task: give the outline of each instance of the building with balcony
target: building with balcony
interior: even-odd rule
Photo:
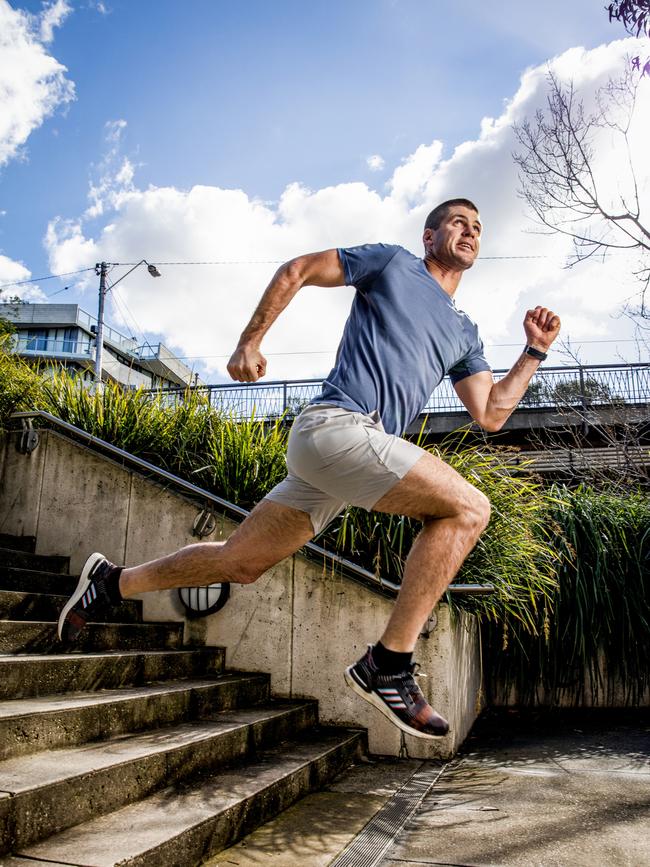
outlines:
[[[38,361],[45,369],[53,369],[62,365],[82,374],[90,383],[94,377],[97,320],[74,304],[63,304],[0,303],[0,316],[11,322],[16,329],[14,340],[15,351],[26,360]],[[104,345],[102,371],[102,379],[116,382],[125,386],[151,388],[176,388],[188,385],[202,384],[194,372],[162,344],[140,346],[134,339],[104,325]]]

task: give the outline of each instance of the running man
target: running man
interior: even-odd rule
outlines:
[[[441,460],[400,436],[447,373],[471,417],[487,431],[498,431],[517,405],[560,329],[560,318],[542,305],[527,311],[524,321],[526,346],[507,375],[495,384],[475,323],[455,305],[454,297],[464,271],[475,264],[483,230],[476,205],[459,197],[439,204],[427,217],[423,234],[424,260],[397,245],[373,244],[300,256],[282,266],[273,277],[227,366],[233,380],[253,383],[266,374],[267,362],[260,350],[263,337],[300,288],[308,284],[321,287],[354,286],[357,290],[333,367],[318,397],[295,419],[287,445],[288,476],[260,502],[226,542],[192,544],[168,556],[134,567],[120,568],[96,553],[88,558],[76,589],[59,619],[59,638],[73,643],[87,621],[103,606],[145,592],[220,582],[253,583],[272,566],[300,549],[349,505],[416,518],[424,523],[407,558],[399,594],[383,635],[344,675],[349,686],[362,698],[371,703],[403,731],[424,739],[445,736],[449,724],[428,704],[415,681],[412,654],[426,620],[489,522],[489,499]]]

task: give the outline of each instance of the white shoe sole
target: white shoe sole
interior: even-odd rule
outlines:
[[[440,740],[448,735],[433,735],[417,731],[401,721],[373,691],[367,692],[356,680],[352,674],[353,665],[347,668],[344,674],[347,685],[358,695],[377,709],[394,725],[406,734],[425,740]]]
[[[77,585],[71,597],[64,607],[60,615],[58,622],[57,631],[59,640],[62,640],[62,632],[66,616],[71,609],[79,600],[87,590],[90,583],[89,576],[98,562],[105,559],[104,555],[100,553],[93,553],[86,561],[83,568]]]

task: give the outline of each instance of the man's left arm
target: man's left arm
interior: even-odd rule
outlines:
[[[524,351],[507,374],[498,383],[494,382],[491,372],[485,371],[466,377],[455,384],[455,390],[470,414],[487,431],[498,431],[514,410],[525,393],[531,379],[542,361]],[[561,323],[559,317],[547,308],[539,306],[532,310],[528,310],[524,322],[527,346],[540,353],[546,353],[558,335]]]

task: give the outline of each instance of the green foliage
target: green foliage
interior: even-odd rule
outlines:
[[[492,688],[514,689],[519,701],[528,702],[536,696],[551,704],[569,696],[580,700],[590,685],[595,688],[604,680],[603,659],[609,675],[622,684],[630,701],[635,701],[650,683],[647,649],[650,585],[650,501],[639,493],[625,496],[584,486],[572,492],[564,487],[545,488],[529,474],[508,466],[497,449],[467,446],[462,437],[431,450],[487,495],[493,508],[490,524],[455,581],[494,584],[497,592],[489,596],[447,596],[450,604],[476,613],[483,622],[486,669],[492,678]],[[211,407],[206,398],[191,390],[173,404],[165,392],[153,395],[108,384],[93,395],[82,381],[61,371],[34,390],[33,404],[248,509],[284,477],[287,430],[283,422],[236,421]],[[318,541],[381,576],[399,582],[408,551],[421,525],[415,520],[350,508],[322,534]],[[0,390],[4,401],[7,382],[18,382],[17,369],[33,384],[39,380],[28,366],[6,353],[0,355]]]
[[[170,403],[168,394],[162,391],[155,395],[139,390],[128,391],[113,383],[106,383],[92,394],[79,376],[72,379],[62,370],[43,386],[43,408],[74,425],[154,464],[215,492],[222,497],[249,509],[285,475],[286,431],[279,419],[270,425],[254,419],[239,423],[210,406],[207,397],[189,388],[181,399]]]
[[[519,624],[510,621],[505,637],[502,629],[492,627],[486,630],[488,665],[494,688],[523,704],[539,701],[553,706],[565,700],[580,704],[597,696],[610,702],[614,688],[621,689],[626,701],[635,704],[650,686],[650,666],[648,656],[648,636],[650,632],[650,501],[646,493],[599,490],[583,485],[573,491],[561,490],[552,515],[559,528],[556,547],[562,553],[558,585],[552,600],[553,616],[544,628],[542,611],[537,612],[537,635],[521,628]]]
[[[212,408],[200,394],[189,389],[182,400],[170,405],[164,391],[155,396],[139,391],[128,391],[109,383],[92,395],[82,381],[60,372],[44,385],[44,408],[72,424],[194,482],[243,507],[249,509],[284,477],[287,431],[280,418],[269,424],[257,420],[237,421]],[[542,487],[528,475],[510,472],[496,450],[465,447],[462,439],[432,450],[488,496],[493,510],[489,527],[463,567],[457,581],[469,583],[494,582],[496,594],[482,597],[449,597],[449,601],[496,621],[511,616],[533,631],[537,628],[537,609],[546,607],[553,592],[558,554],[551,543],[550,503]],[[378,575],[399,582],[404,562],[421,524],[415,520],[351,508],[322,535],[318,541],[351,558]]]
[[[207,486],[216,491],[223,497],[246,509],[252,509],[256,502],[284,478],[286,474],[286,447],[287,433],[279,418],[269,425],[253,419],[242,421],[221,418],[215,426],[212,435],[208,440],[206,454],[209,464],[198,471]]]
[[[11,351],[12,341],[11,335],[12,331],[11,327],[4,329],[0,321],[0,429],[6,428],[10,414],[17,411],[31,409],[38,402],[41,386],[41,377],[34,369]]]
[[[614,397],[608,385],[597,381],[593,377],[585,376],[582,383],[578,380],[569,380],[557,383],[549,392],[549,399],[558,404],[576,404],[583,401],[590,402],[611,402]]]
[[[556,528],[551,519],[552,500],[540,484],[527,474],[513,473],[500,458],[500,451],[493,448],[466,446],[462,437],[455,442],[448,441],[439,448],[432,447],[428,450],[451,466],[486,495],[492,505],[492,515],[488,527],[456,578],[456,583],[495,584],[495,594],[483,596],[446,596],[450,606],[472,611],[484,619],[500,622],[513,620],[521,624],[521,628],[535,632],[538,628],[538,612],[546,610],[555,590],[555,575],[560,554],[553,544]],[[400,581],[406,556],[421,526],[420,522],[408,518],[350,508],[327,530],[320,540],[325,547],[335,547],[380,577]]]

